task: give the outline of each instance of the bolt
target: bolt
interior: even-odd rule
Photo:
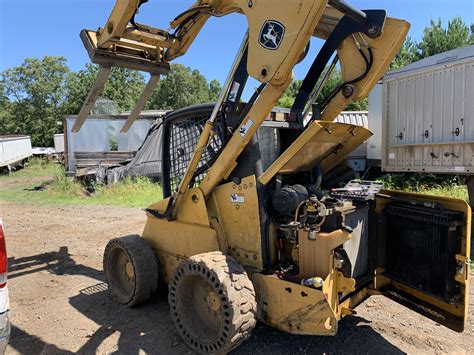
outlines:
[[[250,0],[248,2],[248,7],[251,8],[253,7],[253,2],[254,1]]]
[[[368,29],[368,35],[372,37],[377,36],[379,33],[379,27],[376,25],[371,25]]]
[[[347,98],[348,98],[354,94],[354,87],[351,85],[345,85],[342,89],[342,93],[346,99]]]

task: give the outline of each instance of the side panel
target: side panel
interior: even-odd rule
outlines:
[[[380,162],[382,158],[382,84],[377,84],[370,94],[369,99],[368,128],[375,134],[367,140],[367,158],[368,160]]]
[[[221,250],[222,249],[217,238],[216,231],[210,227],[205,202],[198,188],[189,190],[179,211],[177,220],[171,221],[154,217],[149,214],[143,233],[143,237],[153,248],[158,258],[160,266],[160,271],[167,283],[170,278],[174,270],[185,258],[202,253]],[[150,208],[158,211],[164,213],[168,204],[169,199],[165,199],[156,204],[151,205]]]
[[[390,191],[383,191],[388,198],[377,198],[377,234],[379,250],[377,275],[375,281],[376,288],[392,299],[456,331],[463,331],[466,321],[469,303],[469,287],[471,224],[471,210],[468,204],[460,200]]]
[[[257,295],[258,312],[259,320],[276,328],[293,334],[316,335],[336,335],[338,327],[338,321],[327,300],[324,293],[322,291],[281,280],[273,276],[268,276],[260,274],[254,274],[251,276]]]
[[[211,220],[214,217],[215,222],[219,236],[219,240],[224,240],[228,247],[227,252],[240,263],[263,270],[262,242],[260,224],[259,204],[256,186],[256,180],[254,175],[241,179],[240,185],[232,182],[221,185],[216,188],[211,196],[211,205],[210,210]]]

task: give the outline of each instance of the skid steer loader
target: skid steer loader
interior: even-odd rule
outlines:
[[[134,16],[145,0],[118,0],[105,26],[96,31],[82,30],[81,37],[92,61],[100,66],[99,74],[75,123],[74,130],[80,129],[102,89],[113,65],[150,72],[150,80],[123,128],[125,133],[143,108],[160,77],[169,71],[169,62],[185,53],[209,18],[238,12],[247,18],[248,29],[217,103],[186,108],[168,114],[163,121],[163,199],[146,208],[147,220],[142,236],[127,236],[109,241],[104,254],[104,270],[112,297],[122,305],[133,306],[145,301],[156,292],[160,279],[168,285],[170,312],[177,331],[191,348],[200,353],[223,353],[232,350],[248,338],[257,320],[289,333],[313,335],[336,335],[340,318],[356,313],[353,309],[371,295],[384,295],[456,331],[463,331],[467,315],[471,211],[464,201],[383,190],[383,184],[366,181],[352,181],[345,187],[329,186],[331,173],[343,163],[345,156],[373,134],[363,127],[333,122],[350,101],[364,98],[384,73],[405,39],[410,24],[387,16],[384,10],[359,10],[342,0],[201,0],[172,20],[170,32],[137,23]],[[307,55],[311,36],[323,39],[324,43],[309,69],[292,108],[276,120],[268,120],[275,105],[292,81],[292,68]],[[336,64],[340,67],[344,82],[320,102],[315,102]],[[249,76],[261,82],[248,102],[242,102],[242,94]]]

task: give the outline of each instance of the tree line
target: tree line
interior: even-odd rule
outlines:
[[[98,72],[98,66],[88,63],[85,68],[76,72],[70,70],[64,57],[55,57],[47,56],[41,59],[33,58],[26,58],[21,66],[8,69],[1,73],[0,88],[0,135],[7,134],[25,134],[31,136],[33,146],[48,146],[52,144],[54,134],[62,132],[62,120],[65,115],[73,115],[78,114]],[[198,71],[180,64],[172,64],[170,73],[161,79],[147,104],[146,109],[175,109],[198,103],[211,102],[216,101],[221,89],[220,83],[216,80],[209,81]],[[101,98],[109,99],[116,103],[120,111],[129,111],[133,108],[145,86],[146,80],[145,76],[140,72],[128,69],[113,67]]]
[[[33,145],[40,146],[52,145],[53,135],[62,131],[62,118],[66,115],[78,114],[84,100],[97,75],[98,67],[88,63],[83,70],[72,72],[68,67],[65,57],[51,57],[47,56],[42,59],[32,58],[25,59],[22,65],[5,70],[0,76],[0,134],[26,134],[31,136]],[[220,83],[216,80],[208,81],[199,71],[180,64],[172,64],[170,73],[161,79],[145,109],[177,109],[194,104],[215,101],[221,89]],[[445,28],[440,20],[434,21],[424,30],[422,39],[418,44],[408,37],[391,65],[392,70],[432,55],[474,43],[474,25],[469,26],[459,18],[453,18]],[[132,110],[145,85],[145,78],[142,73],[127,69],[114,67],[101,97],[114,101],[122,111]],[[283,107],[291,107],[302,82],[295,79],[277,104]],[[329,78],[317,101],[322,102],[332,90],[342,83],[342,76],[339,70],[335,70]],[[357,111],[368,109],[368,99],[353,102],[345,109]]]

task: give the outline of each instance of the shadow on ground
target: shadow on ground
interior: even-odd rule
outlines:
[[[59,248],[59,251],[48,252],[26,257],[19,258],[11,257],[8,258],[8,278],[12,279],[26,275],[42,271],[48,271],[57,275],[81,275],[93,278],[100,281],[104,281],[103,273],[100,271],[81,264],[78,264],[74,261],[69,252],[68,247],[64,246]]]

